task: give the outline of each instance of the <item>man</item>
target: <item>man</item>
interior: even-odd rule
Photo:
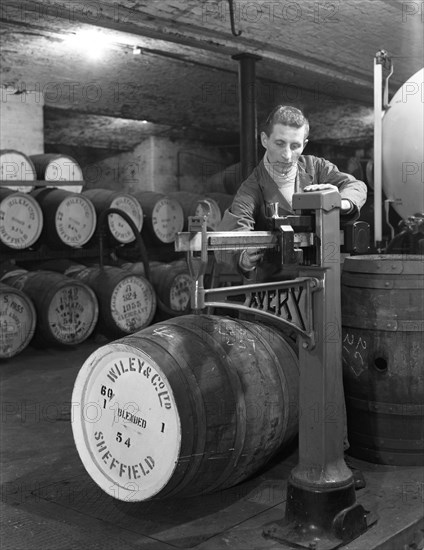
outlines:
[[[279,202],[279,215],[292,214],[292,197],[294,192],[304,192],[335,188],[339,191],[341,198],[341,216],[346,221],[357,219],[361,208],[366,201],[367,191],[366,185],[352,176],[339,171],[335,165],[324,159],[308,155],[301,155],[308,141],[309,123],[301,111],[295,107],[278,105],[268,116],[261,134],[261,142],[266,151],[264,157],[252,173],[241,185],[230,208],[226,210],[218,231],[247,230],[267,230],[266,213],[268,205]],[[261,265],[263,254],[260,250],[249,249],[236,254],[222,254],[216,256],[219,262],[233,264],[242,275],[250,279],[263,280],[272,275],[273,269],[271,265]]]
[[[303,156],[302,152],[308,141],[309,127],[308,121],[299,109],[289,106],[278,105],[269,115],[261,133],[261,142],[266,151],[264,157],[252,173],[241,185],[230,208],[226,210],[218,231],[243,230],[267,230],[266,215],[268,205],[278,202],[280,215],[293,214],[292,197],[294,192],[308,192],[329,189],[337,189],[341,197],[341,219],[347,221],[354,220],[359,217],[360,208],[364,205],[367,195],[366,185],[349,174],[340,172],[335,165],[324,159],[309,155]],[[218,262],[233,263],[239,272],[247,279],[263,280],[276,275],[276,266],[262,264],[264,254],[260,250],[248,249],[234,254],[222,253],[216,255]],[[366,485],[361,472],[349,464],[354,474],[355,488],[360,489]],[[278,278],[294,278],[297,274],[281,275],[278,271]],[[349,446],[346,431],[343,444],[346,451]],[[345,410],[343,413],[345,423]]]

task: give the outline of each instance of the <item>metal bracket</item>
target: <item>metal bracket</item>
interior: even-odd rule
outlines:
[[[254,315],[292,329],[306,340],[303,345],[310,349],[315,348],[315,334],[313,328],[312,303],[312,293],[322,288],[322,281],[314,277],[303,277],[292,280],[273,283],[263,283],[203,290],[203,307],[212,307],[229,308]]]

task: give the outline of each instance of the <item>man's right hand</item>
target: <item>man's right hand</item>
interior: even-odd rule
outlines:
[[[239,263],[240,268],[244,271],[250,271],[256,268],[257,264],[261,262],[263,259],[264,254],[263,250],[259,249],[247,249],[242,252],[240,256]]]

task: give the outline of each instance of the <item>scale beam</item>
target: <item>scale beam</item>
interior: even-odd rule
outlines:
[[[241,231],[233,232],[230,231],[226,232],[206,232],[206,249],[211,252],[222,251],[229,251],[242,250],[248,248],[256,248],[271,249],[278,246],[278,238],[275,233],[267,231]],[[175,250],[178,252],[192,252],[201,251],[203,246],[202,237],[202,233],[198,231],[192,231],[188,232],[183,232],[178,234],[175,241]]]

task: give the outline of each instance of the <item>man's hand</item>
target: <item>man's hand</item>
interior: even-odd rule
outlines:
[[[261,262],[265,253],[260,249],[247,249],[242,252],[240,256],[239,263],[240,268],[244,271],[250,271],[256,268],[257,264]]]
[[[330,184],[311,184],[313,185],[306,186],[304,189],[305,192],[318,191],[330,189],[338,191],[338,187],[334,185]]]
[[[337,186],[330,184],[315,184],[304,187],[304,191],[306,192],[319,191],[324,190],[331,189],[335,190],[339,192]],[[341,201],[341,213],[346,214],[352,211],[353,206],[350,200],[342,198]]]

